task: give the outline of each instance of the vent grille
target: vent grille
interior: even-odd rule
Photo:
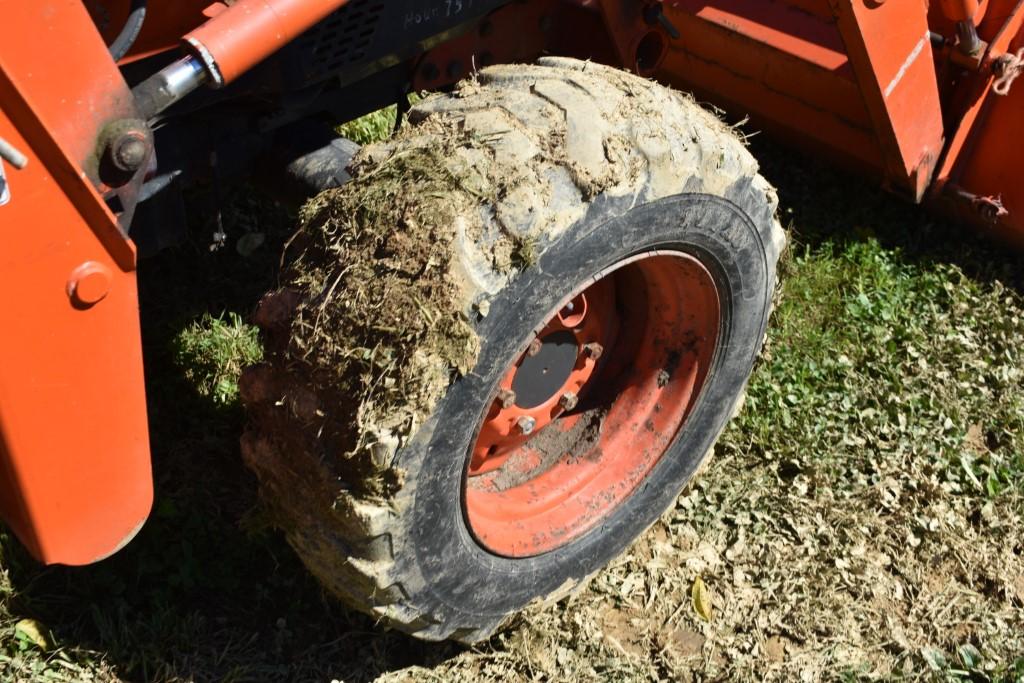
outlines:
[[[385,5],[382,0],[352,0],[301,37],[297,42],[310,58],[307,67],[307,77],[314,78],[334,73],[347,66],[358,63],[363,60],[377,32]]]

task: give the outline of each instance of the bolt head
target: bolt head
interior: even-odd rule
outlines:
[[[92,261],[88,261],[75,268],[69,277],[67,284],[67,292],[73,304],[80,308],[88,308],[100,302],[106,297],[110,290],[113,278],[111,270],[104,264]]]
[[[145,136],[136,131],[120,135],[111,145],[111,160],[118,169],[128,172],[135,172],[142,166],[148,156],[149,146]]]
[[[532,433],[536,425],[536,422],[534,418],[527,416],[518,418],[516,426],[520,433],[524,435],[528,435]]]
[[[573,392],[566,392],[559,398],[559,406],[566,411],[571,411],[578,405],[578,396]]]
[[[603,347],[600,343],[592,342],[584,345],[583,349],[585,354],[592,359],[598,361],[603,353]]]
[[[531,341],[527,350],[527,354],[532,357],[537,355],[541,351],[542,343],[539,339],[535,339]]]

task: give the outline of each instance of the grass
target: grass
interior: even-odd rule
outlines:
[[[392,105],[372,114],[367,115],[341,125],[337,129],[338,134],[359,144],[364,145],[385,139],[389,136],[394,129],[397,118],[397,105]]]
[[[241,315],[233,311],[214,316],[207,313],[180,331],[174,338],[173,351],[176,363],[186,381],[192,385],[200,396],[209,397],[215,404],[226,406],[238,402],[238,380],[243,369],[262,360],[263,355],[258,330],[244,322]]]
[[[152,517],[136,540],[115,557],[88,568],[39,567],[7,533],[0,534],[0,680],[321,681],[418,680],[861,680],[1024,681],[1024,495],[1024,297],[1024,261],[848,176],[761,142],[754,149],[780,193],[793,244],[768,352],[751,380],[747,403],[720,443],[713,465],[646,536],[579,595],[554,608],[531,612],[523,624],[475,650],[422,643],[388,632],[325,597],[260,511],[253,479],[240,464],[237,439],[244,421],[236,390],[238,369],[259,354],[246,319],[260,294],[275,285],[277,256],[294,218],[245,188],[234,188],[225,220],[229,243],[257,233],[266,239],[256,250],[209,249],[212,222],[195,221],[189,242],[142,265],[140,282],[156,499]],[[709,622],[696,612],[691,598],[697,578],[705,588]],[[361,125],[369,136],[385,135],[393,123],[381,115]],[[193,216],[212,216],[210,198],[199,192],[191,201]]]

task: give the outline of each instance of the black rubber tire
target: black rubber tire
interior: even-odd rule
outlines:
[[[686,97],[616,70],[564,59],[548,59],[533,67],[494,67],[453,95],[428,99],[411,113],[413,125],[439,118],[460,123],[446,128],[453,136],[477,134],[490,118],[519,120],[523,136],[537,134],[539,110],[561,110],[558,148],[539,157],[574,180],[579,211],[553,211],[541,235],[533,234],[537,261],[509,277],[487,272],[475,279],[489,286],[467,295],[467,309],[486,299],[490,312],[471,321],[481,343],[473,372],[455,380],[427,419],[393,458],[404,474],[403,485],[386,500],[333,496],[331,487],[339,488],[318,462],[308,434],[286,448],[276,436],[289,427],[267,407],[271,393],[253,388],[259,381],[243,382],[243,393],[254,417],[242,449],[293,545],[314,574],[347,603],[377,617],[386,624],[427,640],[454,639],[469,643],[488,637],[509,617],[536,600],[558,600],[600,570],[663,513],[710,455],[714,443],[737,407],[762,345],[776,287],[776,265],[785,241],[775,216],[775,192],[757,173],[757,165],[731,130]],[[603,269],[633,255],[657,249],[684,251],[699,258],[715,279],[723,305],[718,351],[702,391],[679,436],[640,486],[598,526],[572,542],[535,557],[511,559],[492,554],[476,543],[465,523],[461,492],[467,457],[481,412],[491,402],[497,381],[522,350],[521,345],[564,296]],[[627,163],[633,187],[622,176],[594,180],[602,172],[587,155],[587,136],[602,135],[601,150],[608,154],[609,131],[632,146],[630,156],[647,160],[643,174]],[[611,91],[623,98],[649,99],[640,110],[650,128],[629,122],[630,100],[624,99],[604,124],[582,127],[576,123],[607,109]],[[462,257],[466,270],[488,267],[472,253]],[[270,358],[270,371],[284,371],[288,359]],[[558,173],[541,173],[542,182],[560,183]],[[409,144],[411,133],[390,145]],[[657,145],[646,134],[661,135]],[[307,429],[296,420],[294,430]]]

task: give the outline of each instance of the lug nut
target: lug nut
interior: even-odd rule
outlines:
[[[559,406],[566,411],[571,411],[578,405],[578,396],[573,392],[566,392],[561,397],[559,401]]]
[[[584,344],[583,350],[586,355],[595,361],[599,360],[603,352],[603,348],[601,344],[594,342]]]
[[[542,345],[541,340],[536,338],[531,341],[529,346],[527,350],[527,355],[531,356],[536,356],[540,352]]]
[[[528,435],[532,433],[535,427],[536,423],[535,419],[529,416],[519,417],[516,423],[518,430],[524,435]]]
[[[497,395],[497,400],[502,409],[507,409],[512,407],[516,401],[516,395],[514,391],[507,389],[501,389]]]

